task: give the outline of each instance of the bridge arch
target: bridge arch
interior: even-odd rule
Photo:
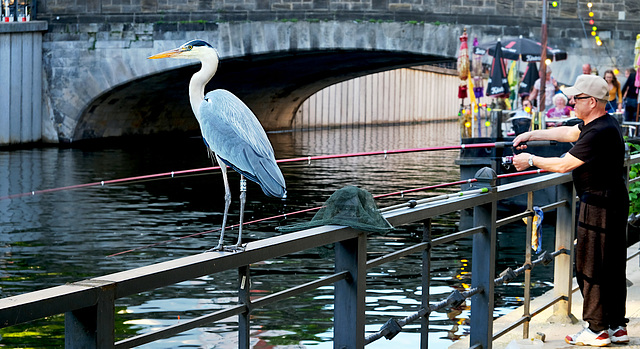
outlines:
[[[252,108],[266,128],[272,130],[288,128],[298,106],[309,96],[323,88],[341,81],[376,72],[417,65],[454,60],[461,29],[453,26],[419,25],[400,23],[362,23],[332,21],[311,23],[252,22],[248,23],[223,23],[207,31],[169,33],[154,33],[154,39],[123,46],[124,42],[102,41],[97,37],[93,42],[49,41],[44,45],[52,119],[62,142],[94,138],[198,129],[186,99],[188,80],[199,67],[199,63],[180,60],[146,60],[151,54],[177,46],[191,38],[205,39],[218,49],[221,57],[220,67],[207,89],[226,88],[240,97]],[[422,40],[437,36],[440,40]]]
[[[220,69],[208,89],[227,88],[236,94],[252,108],[266,128],[272,130],[288,128],[298,105],[315,92],[329,85],[366,74],[433,62],[454,60],[459,46],[458,38],[466,27],[470,38],[479,37],[482,41],[520,34],[529,37],[539,37],[539,22],[520,18],[518,27],[495,23],[451,24],[417,22],[332,20],[286,22],[274,20],[212,23],[207,21],[168,25],[161,23],[100,23],[51,24],[43,45],[45,76],[45,124],[50,123],[45,141],[71,141],[92,138],[197,129],[186,100],[186,87],[192,72],[198,69],[198,63],[169,59],[149,61],[145,58],[157,52],[176,47],[186,41],[195,38],[204,39],[218,49],[221,59]],[[562,83],[571,83],[580,72],[581,64],[592,60],[593,50],[569,28],[564,31],[553,31],[550,36],[550,43],[571,51],[567,61],[553,63],[554,74]],[[617,40],[616,52],[632,52],[634,40]]]
[[[206,91],[221,88],[231,91],[248,104],[267,130],[290,129],[296,110],[309,96],[326,87],[345,80],[381,71],[420,64],[450,60],[443,57],[405,52],[362,50],[339,50],[294,51],[238,57],[223,60],[216,75],[208,85]],[[190,77],[200,68],[198,64],[169,69],[125,83],[105,92],[96,98],[81,111],[73,136],[74,140],[143,134],[197,131],[199,128],[190,108],[187,88]]]

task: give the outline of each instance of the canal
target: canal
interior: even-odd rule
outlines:
[[[0,297],[10,296],[203,252],[217,243],[218,233],[197,234],[218,228],[221,223],[224,191],[219,171],[204,174],[78,189],[0,200]],[[0,196],[112,179],[212,166],[202,142],[197,138],[151,138],[132,141],[105,142],[79,147],[47,147],[28,149],[0,150]],[[459,180],[459,171],[454,162],[458,155],[456,150],[289,163],[281,166],[287,184],[288,196],[286,200],[267,198],[256,184],[248,183],[246,220],[252,220],[319,206],[336,190],[348,185],[356,185],[376,195]],[[117,301],[116,338],[120,339],[178,323],[236,303],[236,274],[230,272],[201,278]],[[284,158],[459,144],[458,122],[440,122],[416,125],[350,128],[270,134],[277,158]],[[252,313],[252,343],[254,348],[332,348],[332,288],[324,288]],[[404,317],[418,310],[420,303],[420,255],[368,270],[366,306],[367,331],[376,331],[391,317]],[[258,297],[329,274],[333,271],[331,246],[252,265],[252,294]],[[470,285],[471,239],[449,245],[435,248],[430,292],[434,301],[442,300],[453,290]],[[61,316],[0,330],[0,347],[64,347],[64,320]],[[236,323],[231,319],[144,346],[150,348],[237,348]],[[431,314],[430,348],[444,348],[468,332],[469,304]],[[523,261],[525,224],[505,226],[499,233],[498,270],[521,265]],[[421,241],[421,225],[409,225],[387,234],[372,234],[369,239],[370,259]],[[275,228],[312,219],[313,212],[247,225],[244,237],[249,241],[279,234]],[[495,317],[521,304],[522,279],[509,285],[497,288]],[[457,231],[458,215],[447,215],[434,220],[434,235],[439,236]],[[393,340],[393,347],[419,345],[418,325],[411,325]],[[534,271],[534,297],[551,288],[552,268]],[[380,207],[459,189],[453,188],[386,198],[377,201]],[[230,178],[234,201],[237,196],[239,175],[232,173]],[[237,224],[238,203],[233,201],[230,212],[230,224]],[[382,339],[367,348],[390,348],[390,343]],[[552,248],[553,235],[545,234],[543,244]],[[235,242],[236,229],[227,234],[226,244]],[[134,249],[114,257],[109,255]]]

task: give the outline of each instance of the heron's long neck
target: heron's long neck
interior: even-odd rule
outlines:
[[[202,59],[202,66],[200,70],[191,77],[189,89],[190,102],[194,113],[199,122],[200,119],[199,108],[204,99],[204,90],[206,85],[214,75],[217,69],[218,63],[217,57],[206,58]]]

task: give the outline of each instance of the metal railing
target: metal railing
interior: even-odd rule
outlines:
[[[65,348],[129,348],[172,336],[185,331],[233,316],[238,316],[239,348],[249,348],[250,313],[256,309],[328,285],[334,285],[334,348],[361,348],[377,338],[365,336],[366,270],[415,253],[422,253],[422,310],[408,320],[421,320],[421,347],[426,347],[429,327],[428,314],[431,310],[429,292],[431,247],[467,237],[473,237],[471,289],[461,296],[472,296],[471,313],[470,346],[491,348],[492,340],[521,324],[525,324],[525,337],[528,330],[527,324],[531,317],[554,304],[554,316],[560,319],[570,317],[574,224],[576,196],[570,174],[551,174],[496,187],[495,172],[486,168],[478,172],[477,188],[488,188],[468,192],[464,195],[444,198],[439,201],[411,202],[383,213],[393,226],[423,222],[423,241],[413,246],[367,261],[367,233],[346,227],[324,226],[251,242],[242,253],[213,252],[200,254],[11,297],[0,299],[0,327],[6,327],[58,314],[65,313]],[[238,270],[238,304],[234,306],[152,332],[142,334],[116,342],[114,330],[116,299],[232,269]],[[527,252],[525,264],[514,272],[507,271],[497,280],[495,270],[497,227],[533,215],[531,210],[536,190],[556,186],[557,202],[544,206],[543,210],[556,210],[556,226],[554,272],[554,300],[539,309],[529,312],[530,269],[544,260],[531,261],[531,253]],[[335,245],[335,273],[258,299],[249,299],[251,275],[250,264],[329,244]],[[494,286],[496,282],[506,282],[519,273],[525,273],[525,313],[518,322],[499,334],[493,334]],[[431,240],[431,218],[468,208],[474,209],[474,228]],[[529,210],[497,221],[497,205],[500,200],[528,194]],[[401,329],[396,325],[392,332],[387,331],[380,336],[391,337]],[[528,219],[527,241],[531,241],[531,219]],[[640,163],[640,156],[634,156],[627,163]],[[459,301],[460,296],[454,295],[444,303]]]

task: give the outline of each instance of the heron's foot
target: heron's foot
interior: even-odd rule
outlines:
[[[242,245],[243,244],[235,244],[237,245],[227,246],[224,247],[224,251],[231,252],[244,252],[246,244]]]
[[[218,244],[217,246],[207,250],[204,252],[220,252],[225,251],[226,247],[225,248],[222,244]]]

